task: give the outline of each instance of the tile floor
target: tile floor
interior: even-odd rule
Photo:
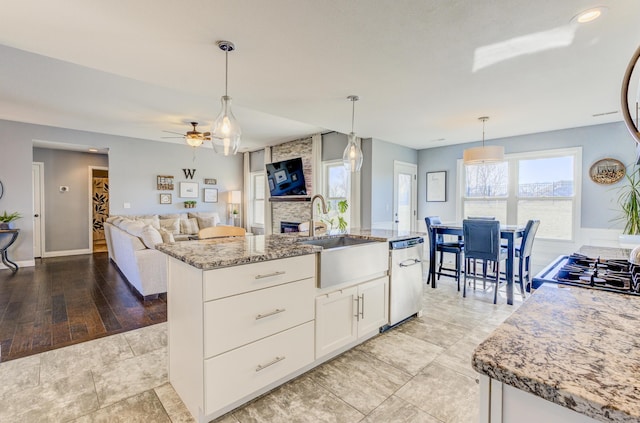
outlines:
[[[438,289],[425,288],[423,315],[377,337],[328,362],[217,420],[216,423],[273,422],[308,422],[365,423],[418,422],[422,423],[451,422],[469,423],[477,421],[479,389],[470,362],[473,348],[522,303],[518,294],[515,306],[507,306],[503,294],[496,305],[492,305],[492,292],[472,291],[465,300],[457,293],[453,280],[443,278]],[[0,422],[188,422],[194,421],[167,380],[167,343],[166,322],[143,328],[7,362],[0,365]]]

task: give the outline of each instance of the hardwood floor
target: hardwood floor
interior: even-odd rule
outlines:
[[[0,270],[0,361],[5,361],[130,330],[166,321],[166,294],[155,300],[144,301],[136,295],[105,253],[96,253],[91,255],[61,257],[36,260],[36,266],[21,268],[15,275],[9,270]]]

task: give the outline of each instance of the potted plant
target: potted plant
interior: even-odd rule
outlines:
[[[623,215],[615,220],[622,220],[625,225],[620,240],[621,244],[629,244],[640,245],[640,167],[634,167],[633,172],[628,172],[625,176],[627,183],[618,190],[618,197],[617,201]]]
[[[14,212],[10,214],[9,215],[5,209],[4,214],[0,215],[0,229],[13,229],[14,227],[14,221],[22,217],[18,212]]]
[[[318,203],[318,213],[322,215],[321,219],[320,219],[323,223],[327,224],[330,230],[334,229],[334,225],[337,224],[337,228],[340,232],[345,233],[347,228],[348,224],[343,215],[347,212],[349,206],[347,200],[342,200],[337,202],[337,210],[332,210],[330,202],[328,205],[328,213],[325,215],[322,214]]]
[[[185,208],[195,208],[196,204],[196,201],[190,200],[184,202]]]

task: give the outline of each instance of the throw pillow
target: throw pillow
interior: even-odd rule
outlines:
[[[217,226],[220,222],[219,214],[216,212],[189,212],[188,214],[189,218],[196,218],[200,229],[207,227]]]
[[[171,233],[175,235],[180,234],[181,229],[180,226],[180,221],[179,217],[174,219],[161,219],[159,220],[160,228],[166,230]]]
[[[144,226],[141,232],[140,237],[147,248],[155,249],[156,244],[161,244],[163,241],[162,237],[159,231],[149,224]]]
[[[163,243],[173,243],[176,241],[175,240],[172,233],[162,228],[158,230],[162,238]]]
[[[145,226],[144,222],[132,220],[125,219],[119,227],[131,235],[136,236],[141,236],[142,230]]]
[[[157,215],[153,215],[155,216],[149,218],[147,217],[139,217],[135,219],[142,222],[143,222],[152,226],[156,229],[160,229],[160,221]]]
[[[184,219],[180,220],[181,228],[181,233],[183,234],[187,234],[191,235],[196,234],[199,232],[199,228],[197,219],[195,218],[190,218],[188,219]]]

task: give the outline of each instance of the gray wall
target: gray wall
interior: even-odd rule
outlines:
[[[348,138],[346,134],[335,132],[330,132],[322,135],[322,161],[328,161],[342,159],[346,147],[348,142]]]
[[[33,161],[44,163],[44,175],[45,220],[45,252],[85,249],[89,248],[89,231],[91,224],[89,220],[89,200],[92,195],[89,188],[89,166],[108,167],[108,159],[106,155],[51,149],[33,148]],[[69,186],[69,191],[60,193],[59,186]]]
[[[254,151],[250,153],[250,172],[265,171],[265,163],[264,161],[265,153],[264,149],[260,150]]]
[[[622,228],[622,224],[610,221],[619,215],[619,208],[616,203],[617,195],[616,190],[623,182],[612,185],[602,185],[592,182],[589,177],[589,169],[595,161],[608,157],[617,159],[630,166],[635,160],[635,143],[622,122],[539,133],[493,140],[489,141],[488,144],[504,145],[506,153],[514,153],[582,146],[582,193],[581,226],[587,228]],[[455,219],[456,213],[455,187],[457,183],[456,176],[456,161],[462,157],[462,151],[466,148],[479,145],[482,143],[470,143],[438,148],[426,149],[418,151],[419,163],[418,186],[418,213],[420,220],[429,215],[437,215],[450,220]],[[426,203],[426,172],[447,170],[447,203]]]
[[[367,139],[362,141],[364,159],[361,177],[362,212],[361,227],[381,227],[380,225],[393,221],[394,181],[394,161],[400,161],[414,164],[418,164],[418,152],[414,149],[375,139]]]
[[[179,181],[186,181],[182,168],[196,168],[194,182],[200,182],[200,194],[196,211],[219,211],[222,219],[226,219],[226,192],[230,190],[243,190],[242,155],[230,157],[218,156],[211,149],[199,148],[195,152],[186,145],[166,143],[37,125],[0,120],[0,178],[5,185],[7,193],[0,201],[0,210],[17,211],[24,216],[30,216],[32,208],[31,166],[33,161],[33,140],[109,148],[110,214],[136,214],[169,213],[185,210],[179,195]],[[17,227],[21,228],[20,238],[10,251],[13,260],[33,260],[33,239],[31,218],[17,221]],[[156,175],[174,175],[176,184],[171,205],[160,205],[156,182]],[[219,189],[219,203],[202,203],[203,178],[216,178],[218,183],[210,187]],[[131,203],[131,209],[124,209],[124,202]]]

